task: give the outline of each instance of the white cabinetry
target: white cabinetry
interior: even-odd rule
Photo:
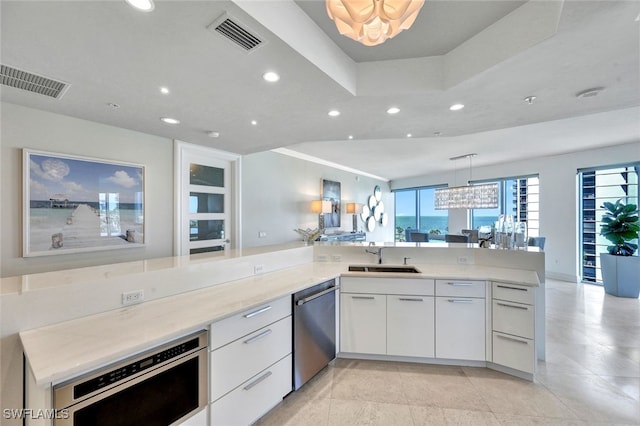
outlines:
[[[341,351],[345,352],[375,354],[386,354],[386,296],[382,295],[363,293],[342,293],[340,302],[341,310]]]
[[[387,355],[425,357],[431,358],[435,356],[434,347],[434,302],[432,296],[399,295],[387,295]]]
[[[534,312],[535,288],[498,282],[492,282],[492,328],[493,362],[497,364],[527,373],[534,374],[535,364],[535,331]]]
[[[341,282],[341,305],[340,332],[341,352],[350,353],[422,357],[434,357],[433,322],[434,317],[433,298],[434,281],[429,279],[342,277]]]
[[[478,281],[436,280],[435,289],[435,356],[438,358],[485,361],[486,357],[485,352],[486,333],[485,320],[485,281]]]
[[[249,425],[282,400],[292,389],[292,350],[291,297],[285,297],[217,322],[211,324],[210,385],[211,415],[211,425]]]

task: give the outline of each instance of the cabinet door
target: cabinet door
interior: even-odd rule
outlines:
[[[386,354],[386,296],[374,294],[342,293],[340,303],[341,318],[340,323],[340,343],[342,352],[372,354]]]
[[[435,305],[436,309],[436,344],[435,353],[437,358],[472,360],[485,360],[485,299],[475,298],[445,297],[437,297]]]
[[[387,354],[400,356],[435,357],[434,347],[434,319],[435,313],[434,298],[429,296],[388,295],[387,300]]]

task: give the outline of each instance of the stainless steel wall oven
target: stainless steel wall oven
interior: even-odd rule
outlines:
[[[54,424],[58,426],[108,426],[165,426],[180,423],[207,406],[208,394],[208,386],[207,331],[201,331],[155,348],[146,352],[88,374],[54,386],[53,392],[54,408],[58,410],[64,409],[68,410],[69,416],[65,419],[57,419]]]

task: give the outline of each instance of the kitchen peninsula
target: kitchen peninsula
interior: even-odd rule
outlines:
[[[538,359],[544,359],[544,291],[544,254],[536,249],[519,251],[483,249],[464,244],[370,244],[355,243],[318,243],[310,247],[297,244],[205,255],[160,259],[2,279],[3,300],[16,302],[5,306],[11,306],[28,364],[27,407],[50,408],[52,385],[199,330],[204,330],[237,314],[282,300],[289,300],[292,293],[329,279],[342,277],[342,296],[367,292],[387,298],[403,291],[438,302],[477,299],[482,301],[482,324],[483,356],[465,359],[449,354],[419,355],[419,361],[487,365],[529,378],[533,378],[533,366],[519,369],[518,364],[510,364],[510,351],[528,345],[534,363],[534,346]],[[517,313],[527,311],[536,321],[530,325],[531,334],[515,336],[492,316],[495,309],[510,307]],[[43,316],[35,323],[20,324],[18,312],[45,295],[50,295],[49,303],[66,303],[72,307]],[[355,264],[377,264],[378,257],[369,253],[383,249],[383,264],[413,264],[420,272],[415,274],[350,272],[348,266]],[[143,289],[147,302],[125,307],[120,306],[121,293]],[[386,357],[395,355],[371,352],[353,345],[338,356]],[[493,350],[496,346],[504,349],[506,354],[497,365]],[[345,335],[345,318],[341,318],[342,344],[348,346],[350,337]],[[446,293],[445,289],[458,291],[473,287],[474,295]],[[412,289],[399,291],[389,285],[410,285]],[[375,280],[385,280],[386,290]],[[515,300],[510,299],[505,293],[515,293]],[[93,302],[82,305],[83,297]],[[276,395],[276,402],[284,395]]]

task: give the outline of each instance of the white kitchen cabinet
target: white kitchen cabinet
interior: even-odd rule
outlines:
[[[435,358],[486,361],[486,328],[485,324],[486,302],[485,293],[486,289],[484,281],[436,280],[435,293]]]
[[[435,357],[434,332],[434,319],[435,315],[434,304],[434,298],[430,296],[404,295],[387,295],[387,355],[425,357]]]
[[[529,374],[533,374],[535,370],[535,288],[500,282],[492,282],[492,358],[494,364],[511,368]]]
[[[291,374],[292,368],[292,357],[290,353],[283,359],[244,382],[224,397],[212,403],[211,408],[211,425],[216,426],[247,426],[253,423],[280,402],[283,396],[289,393],[292,388]]]
[[[275,301],[262,305],[212,324],[210,328],[211,338],[210,369],[210,416],[212,425],[249,425],[281,401],[292,389],[292,340],[291,297],[284,297]]]
[[[386,354],[386,295],[362,293],[342,293],[340,299],[340,351],[349,353]]]
[[[485,361],[485,352],[486,331],[485,324],[485,299],[477,298],[453,297],[436,297],[435,306],[436,315],[435,320],[435,356],[438,358]]]

